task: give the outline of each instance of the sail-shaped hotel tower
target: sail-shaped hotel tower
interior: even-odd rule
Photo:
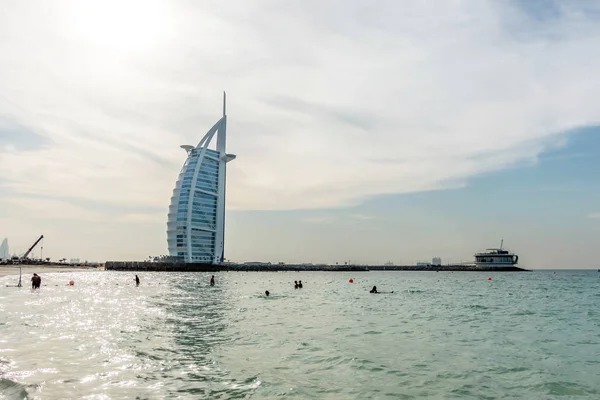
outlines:
[[[221,263],[224,259],[225,192],[226,188],[226,164],[237,156],[226,153],[226,96],[224,92],[223,97],[223,115],[204,136],[196,146],[185,145],[180,146],[187,152],[187,158],[181,170],[172,195],[168,214],[167,233],[168,251],[171,256],[187,263]],[[216,134],[216,150],[207,148]]]

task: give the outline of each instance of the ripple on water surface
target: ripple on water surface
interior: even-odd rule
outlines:
[[[354,285],[344,273],[263,273],[231,272],[218,274],[216,287],[208,287],[209,273],[139,273],[142,284],[135,288],[132,274],[117,272],[41,273],[44,285],[40,291],[5,287],[13,277],[1,277],[0,298],[0,398],[203,398],[218,399],[291,397],[324,399],[405,398],[545,398],[598,398],[600,394],[599,334],[600,316],[596,309],[596,274],[577,272],[513,274],[496,274],[490,282],[485,274],[472,273],[384,272],[353,273]],[[390,294],[372,295],[367,292],[374,285]],[[293,290],[293,280],[302,280],[304,289]],[[77,283],[72,288],[64,283],[72,279]]]

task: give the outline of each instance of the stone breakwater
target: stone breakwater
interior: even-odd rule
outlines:
[[[490,268],[482,268],[469,265],[423,266],[416,266],[412,265],[406,266],[383,266],[371,265],[367,266],[357,265],[316,265],[294,264],[218,264],[184,263],[147,262],[141,261],[107,261],[105,264],[105,270],[124,271],[155,271],[178,272],[209,272],[232,271],[339,271],[379,271],[383,270],[390,271],[464,271],[481,272],[485,271],[494,272],[519,272],[528,270],[516,267]]]

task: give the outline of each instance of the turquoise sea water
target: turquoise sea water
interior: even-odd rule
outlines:
[[[594,271],[542,271],[527,273],[372,272],[346,273],[283,273],[232,272],[216,274],[216,287],[209,287],[209,273],[140,273],[141,285],[135,288],[134,274],[118,272],[41,273],[44,286],[38,292],[4,286],[15,283],[16,276],[0,277],[0,398],[80,399],[272,399],[280,397],[302,399],[600,399],[600,275]],[[395,293],[374,295],[367,293],[372,286]],[[293,280],[302,280],[304,289],[293,290]],[[73,278],[75,286],[66,285]]]

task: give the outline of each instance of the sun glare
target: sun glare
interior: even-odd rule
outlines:
[[[158,0],[107,0],[95,1],[78,1],[73,3],[72,12],[70,16],[75,36],[84,41],[111,50],[136,53],[150,51],[166,36],[168,21],[167,2]]]

